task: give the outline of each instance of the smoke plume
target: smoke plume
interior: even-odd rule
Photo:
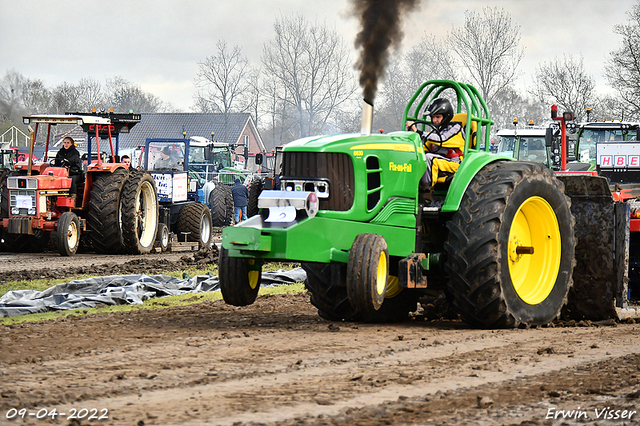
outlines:
[[[403,33],[400,27],[401,16],[406,12],[411,11],[418,4],[420,0],[352,0],[355,14],[359,17],[362,27],[356,38],[355,45],[360,51],[360,55],[355,67],[360,70],[359,82],[363,90],[363,96],[365,100],[372,104],[376,95],[378,82],[384,74],[388,60],[390,46],[397,47],[402,39]]]

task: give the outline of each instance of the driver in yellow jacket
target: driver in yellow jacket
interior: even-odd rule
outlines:
[[[455,122],[451,121],[454,115],[453,108],[450,102],[446,99],[439,98],[433,101],[427,109],[431,116],[432,128],[427,127],[426,131],[420,132],[426,155],[427,169],[420,182],[420,191],[428,191],[437,183],[446,183],[450,181],[458,168],[463,156],[465,142],[463,134],[463,126],[461,122]],[[407,121],[407,129],[417,131],[415,124]]]

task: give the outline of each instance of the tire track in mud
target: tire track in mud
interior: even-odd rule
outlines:
[[[238,423],[294,423],[299,419],[322,424],[328,417],[337,422],[348,412],[362,412],[362,424],[379,424],[369,420],[370,412],[402,400],[400,411],[421,403],[414,400],[445,394],[462,394],[544,375],[640,352],[637,325],[624,324],[617,327],[557,328],[485,331],[464,329],[464,324],[453,322],[388,325],[334,324],[300,312],[301,306],[292,303],[291,308],[299,318],[274,315],[283,306],[275,306],[271,313],[264,305],[252,311],[226,308],[197,318],[205,325],[197,328],[173,327],[158,321],[156,330],[146,322],[138,335],[121,342],[114,336],[107,344],[111,349],[91,347],[52,360],[13,364],[2,366],[3,389],[20,389],[0,401],[0,408],[23,406],[57,406],[59,411],[82,405],[109,409],[114,424],[130,424],[142,420],[147,424],[201,424],[205,421],[222,425]],[[188,308],[176,311],[190,321]],[[72,332],[87,333],[91,330],[76,329]],[[288,300],[275,298],[276,305]]]

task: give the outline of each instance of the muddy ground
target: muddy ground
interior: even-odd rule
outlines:
[[[0,424],[211,425],[511,425],[640,424],[640,323],[557,323],[552,327],[523,330],[475,330],[456,320],[431,320],[419,315],[403,324],[379,325],[328,322],[320,318],[304,294],[259,297],[254,305],[238,308],[225,305],[223,301],[196,303],[190,306],[111,314],[90,314],[36,323],[0,326]],[[113,272],[113,267],[87,256],[83,265],[56,255],[46,256],[31,267],[28,260],[1,263],[3,275],[22,270],[45,271],[97,266]],[[194,254],[145,256],[141,263],[174,267],[184,257]],[[135,260],[129,256],[110,263],[120,265]],[[88,421],[90,415],[106,419]],[[74,413],[83,419],[70,419]]]

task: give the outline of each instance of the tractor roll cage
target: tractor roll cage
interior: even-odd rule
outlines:
[[[421,117],[418,115],[446,90],[451,89],[456,92],[457,102],[457,109],[456,113],[467,112],[466,122],[464,126],[465,134],[465,146],[464,155],[466,155],[469,149],[477,151],[479,144],[482,145],[482,138],[484,135],[484,150],[488,152],[490,148],[490,134],[492,122],[489,110],[484,100],[476,88],[470,85],[458,82],[446,80],[429,80],[420,86],[408,102],[403,114],[403,120],[400,127],[404,129],[405,123],[409,120],[425,120],[424,116]],[[475,147],[470,147],[472,127],[470,122],[474,121],[477,125],[477,131],[475,137],[476,142]],[[425,124],[419,123],[417,128],[425,129]]]

